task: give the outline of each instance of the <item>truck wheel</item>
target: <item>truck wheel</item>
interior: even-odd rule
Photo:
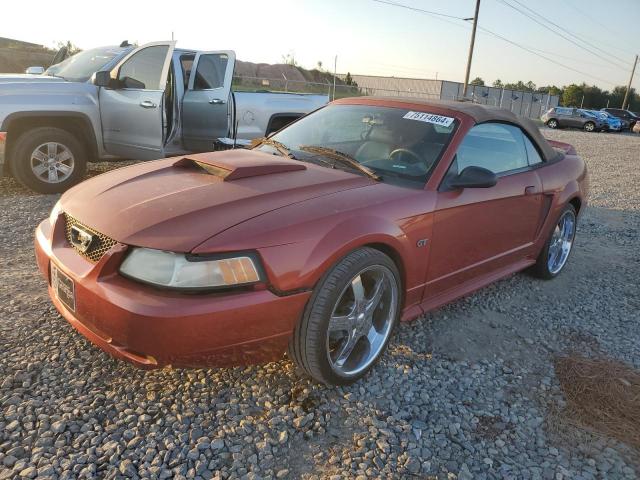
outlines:
[[[37,192],[47,194],[63,192],[72,186],[81,181],[86,171],[86,151],[81,142],[73,135],[65,130],[51,127],[39,127],[25,132],[17,139],[14,145],[12,157],[13,172],[17,180],[25,186]]]

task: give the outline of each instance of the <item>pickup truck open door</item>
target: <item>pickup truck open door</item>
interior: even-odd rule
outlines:
[[[100,87],[99,100],[105,150],[109,153],[120,157],[147,160],[162,158],[164,154],[165,131],[164,118],[165,91],[175,43],[167,41],[145,44],[132,51],[111,70],[112,85],[108,87]]]
[[[231,129],[230,120],[229,102],[235,62],[235,53],[231,51],[198,52],[194,59],[182,103],[182,128],[183,144],[186,149],[193,151],[211,151],[216,139],[223,137],[228,137]]]

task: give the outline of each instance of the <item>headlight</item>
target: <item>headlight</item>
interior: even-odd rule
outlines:
[[[59,202],[58,200],[50,212],[49,221],[52,227],[54,225],[60,213],[62,212],[61,204],[60,200]]]
[[[209,289],[248,285],[261,281],[257,260],[253,254],[239,254],[235,256],[214,257],[189,255],[144,248],[133,248],[120,266],[120,273],[127,277],[157,286],[178,289]]]

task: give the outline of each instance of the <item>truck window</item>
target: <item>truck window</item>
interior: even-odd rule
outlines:
[[[165,86],[160,84],[162,73],[169,46],[163,45],[158,45],[145,48],[136,53],[125,62],[120,68],[118,75],[118,79],[123,82],[125,88],[152,90],[163,90]]]
[[[196,68],[194,84],[194,90],[204,90],[220,88],[224,86],[224,78],[229,56],[225,54],[205,54],[200,56]]]

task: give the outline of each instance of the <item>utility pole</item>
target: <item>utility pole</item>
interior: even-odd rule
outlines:
[[[336,85],[337,67],[337,54],[334,59],[334,67],[333,86],[333,96],[332,100],[335,100],[336,89]]]
[[[463,98],[467,97],[466,96],[467,90],[469,82],[470,72],[473,54],[477,26],[480,4],[480,0],[476,0],[475,15],[474,13],[472,32],[469,50],[465,77],[463,89]],[[472,20],[470,19],[464,19],[467,20]]]
[[[638,61],[638,55],[636,54],[631,74],[622,105],[621,109],[626,109],[627,103],[629,99],[630,90],[634,75],[636,66]]]

